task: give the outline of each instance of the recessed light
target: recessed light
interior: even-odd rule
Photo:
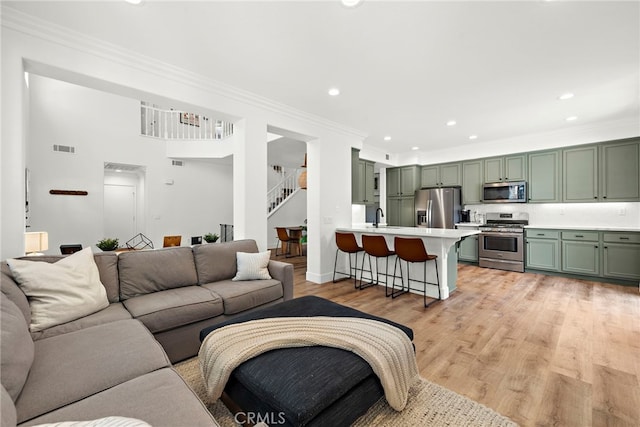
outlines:
[[[448,126],[452,126],[456,125],[456,121],[454,120],[450,120],[445,124]]]
[[[411,148],[411,149],[415,151],[415,150],[419,150],[419,147],[415,146]]]
[[[384,139],[385,141],[389,141],[391,140],[391,136],[385,136]]]
[[[363,1],[361,0],[342,0],[342,4],[347,7],[352,8],[357,6]]]
[[[560,95],[558,99],[561,100],[566,100],[570,99],[574,97],[574,94],[572,93],[565,93],[561,95]]]
[[[141,4],[143,0],[124,0],[128,3],[133,5],[137,5]]]
[[[338,96],[340,94],[340,90],[339,89],[334,87],[329,89],[328,94],[331,96]]]
[[[474,140],[478,138],[478,136],[476,135],[470,135],[469,138],[470,140]]]
[[[575,116],[569,116],[571,117],[567,117],[566,120],[567,121],[574,121],[579,117]]]

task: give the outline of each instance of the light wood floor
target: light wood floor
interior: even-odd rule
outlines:
[[[317,285],[305,280],[306,257],[294,257],[284,260],[295,265],[294,296],[315,295],[407,325],[414,330],[418,364],[423,377],[482,403],[525,426],[640,426],[640,295],[637,287],[629,287],[527,273],[514,273],[460,264],[458,270],[458,288],[450,298],[424,309],[420,295],[406,294],[393,300],[385,297],[383,287],[374,287],[359,291],[354,289],[352,279]]]

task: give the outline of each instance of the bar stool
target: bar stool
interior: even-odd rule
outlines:
[[[369,263],[369,271],[372,281],[363,286],[364,264],[365,255],[363,256],[360,285],[355,287],[361,290],[380,283],[379,278],[380,274],[379,273],[378,262],[379,258],[386,258],[385,281],[385,289],[387,288],[389,275],[389,257],[395,255],[396,252],[388,248],[385,238],[381,235],[362,235],[362,241],[363,249],[368,257]],[[371,261],[372,256],[376,259],[376,279],[374,283],[373,276]],[[395,280],[395,271],[393,277]]]
[[[441,292],[439,282],[439,278],[437,262],[437,256],[428,254],[421,238],[411,238],[395,237],[394,242],[394,246],[397,256],[396,263],[400,264],[400,272],[401,278],[403,277],[401,260],[405,261],[407,265],[407,290],[404,290],[404,282],[402,279],[402,291],[395,291],[395,287],[392,286],[392,292],[390,295],[394,298],[404,293],[408,292],[411,288],[411,281],[418,282],[423,284],[423,288],[424,308],[428,307],[434,302],[426,303],[426,292],[427,284],[438,286],[438,300],[441,300]],[[410,279],[410,268],[409,263],[424,263],[424,280]],[[436,274],[437,283],[427,282],[426,280],[427,276],[426,267],[428,261],[434,261]],[[396,266],[394,263],[394,276]]]
[[[362,252],[363,248],[359,246],[353,233],[346,233],[336,232],[335,235],[336,243],[337,247],[334,264],[333,283],[336,283],[336,273],[346,275],[354,278],[354,284],[357,289],[357,264],[358,253]],[[349,273],[337,271],[337,260],[339,251],[347,253],[349,258]],[[352,254],[355,254],[355,267],[352,267]],[[354,273],[352,277],[352,272]]]

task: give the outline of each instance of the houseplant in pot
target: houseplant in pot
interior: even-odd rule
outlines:
[[[104,238],[97,243],[96,246],[103,251],[113,251],[117,249],[118,249],[118,247],[119,243],[117,238]]]
[[[208,233],[203,236],[204,240],[208,243],[212,243],[216,242],[219,238],[218,234],[212,233]]]

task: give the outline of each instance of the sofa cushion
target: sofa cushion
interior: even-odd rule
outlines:
[[[1,331],[0,338],[0,376],[1,382],[14,401],[16,400],[22,390],[27,378],[34,359],[34,344],[29,333],[28,327],[24,317],[19,308],[8,298],[4,294],[0,294],[0,327]]]
[[[192,427],[207,426],[218,426],[204,405],[173,368],[165,368],[146,374],[84,399],[29,421],[25,426],[30,426],[47,422],[55,422],[74,419],[92,419],[117,414],[121,416],[137,418],[155,426],[188,426]]]
[[[224,304],[224,314],[228,315],[238,313],[283,298],[283,293],[282,284],[275,279],[265,280],[239,281],[225,280],[201,285],[208,289],[221,296]]]
[[[159,344],[142,324],[135,320],[121,320],[35,341],[35,356],[29,375],[21,393],[16,402],[16,407],[19,423],[28,420],[100,392],[129,380],[169,365],[169,360]]]
[[[134,251],[124,252],[119,255],[118,264],[120,283],[120,296],[122,300],[163,290],[193,285],[197,284],[198,280],[191,247],[174,247],[165,249]]]
[[[15,426],[17,422],[17,418],[15,406],[12,398],[4,387],[0,385],[0,427],[11,427]]]
[[[53,263],[34,262],[25,260],[12,259],[6,260],[12,274],[28,298],[31,311],[30,331],[38,331],[82,317],[107,307],[109,303],[106,294],[106,290],[100,281],[99,272],[90,247]]]
[[[224,309],[222,299],[207,289],[199,286],[190,286],[156,292],[127,299],[124,304],[128,311],[137,319],[144,323],[147,328],[153,333],[164,331],[199,321],[215,317],[223,313]]]
[[[231,279],[235,276],[237,271],[236,254],[238,252],[254,253],[258,252],[257,243],[253,240],[239,240],[238,241],[210,244],[196,245],[193,249],[193,253],[198,275],[198,283],[202,284]]]
[[[8,265],[3,260],[1,267],[0,288],[3,294],[16,304],[21,311],[28,326],[31,320],[31,313],[28,301],[26,296],[15,281],[11,273]]]
[[[126,417],[112,416],[92,420],[80,421],[65,421],[43,424],[39,424],[38,427],[152,427],[151,425],[138,419]]]
[[[71,332],[93,326],[120,320],[132,319],[131,315],[124,307],[121,303],[113,303],[104,309],[97,312],[73,321],[58,325],[52,327],[44,330],[30,333],[33,339],[37,340]]]

